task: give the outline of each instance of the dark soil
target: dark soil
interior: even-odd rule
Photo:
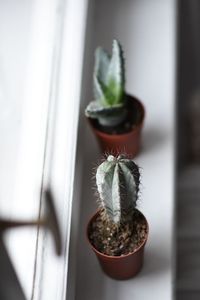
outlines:
[[[145,220],[142,214],[137,210],[134,213],[132,222],[122,224],[119,226],[107,221],[102,214],[99,214],[96,219],[92,223],[89,229],[89,238],[93,246],[100,252],[107,255],[114,256],[120,256],[128,254],[133,252],[142,244],[146,237],[147,233],[147,225]]]
[[[91,119],[91,121],[96,129],[97,129],[105,133],[111,134],[120,134],[127,133],[133,130],[141,121],[143,117],[143,112],[139,103],[135,98],[128,95],[126,95],[127,100],[126,103],[127,117],[125,121],[119,125],[117,126],[112,127],[104,126],[100,125],[97,119]]]

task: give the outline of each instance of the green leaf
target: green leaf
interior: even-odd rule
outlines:
[[[91,101],[86,108],[85,113],[87,117],[96,118],[103,117],[107,118],[111,117],[115,117],[123,115],[123,109],[122,111],[123,106],[120,104],[110,107],[106,107],[102,106],[100,102],[96,101]]]
[[[138,195],[137,194],[137,186],[138,186],[137,182],[133,173],[133,168],[131,160],[129,163],[129,161],[125,163],[124,160],[120,160],[119,166],[121,171],[123,183],[123,185],[121,188],[122,195],[124,195],[125,199],[125,201],[122,201],[121,204],[122,208],[127,211],[132,210],[135,208]]]
[[[95,62],[94,73],[97,78],[98,78],[99,82],[101,82],[105,85],[106,85],[106,81],[108,69],[110,61],[110,57],[109,55],[103,48],[99,47],[98,47],[95,52]]]
[[[117,40],[113,40],[112,56],[110,62],[107,75],[106,82],[106,86],[113,96],[111,105],[123,102],[124,82],[124,64],[122,50],[121,46]]]
[[[96,75],[94,73],[94,96],[96,100],[96,102],[99,102],[99,105],[103,106],[107,106],[107,103],[105,93],[100,82],[99,81]]]
[[[108,215],[115,223],[119,222],[120,218],[120,206],[119,185],[119,179],[117,169],[115,163],[115,162],[110,161],[106,161],[100,165],[97,170],[96,177],[96,181],[99,194],[101,202],[103,206],[106,210]]]

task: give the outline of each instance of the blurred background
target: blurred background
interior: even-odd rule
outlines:
[[[176,183],[175,191],[176,215],[176,243],[177,247],[176,256],[176,275],[177,299],[198,299],[200,295],[198,280],[200,273],[199,255],[200,251],[200,238],[199,234],[200,224],[200,198],[199,194],[200,188],[200,156],[200,119],[199,74],[200,68],[199,43],[200,29],[199,1],[184,1],[177,2],[177,72],[176,89],[177,93],[176,104],[176,175],[175,179]]]

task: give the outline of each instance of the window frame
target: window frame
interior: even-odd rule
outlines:
[[[42,189],[49,185],[52,187],[56,200],[57,211],[61,225],[63,241],[64,251],[62,258],[58,259],[52,249],[51,241],[46,233],[40,230],[38,233],[35,274],[32,299],[46,299],[59,300],[67,298],[68,263],[71,225],[72,205],[74,190],[74,183],[76,152],[76,146],[78,130],[82,75],[83,61],[87,15],[87,10],[88,0],[63,0],[58,2],[56,32],[54,42],[54,53],[52,57],[52,63],[53,67],[51,75],[51,87],[49,113],[47,128],[46,150],[44,158],[43,181]],[[41,201],[40,214],[43,209]]]

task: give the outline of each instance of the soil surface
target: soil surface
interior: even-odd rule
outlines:
[[[89,231],[89,238],[93,246],[100,252],[107,255],[114,256],[119,256],[126,255],[133,252],[142,244],[146,237],[147,233],[147,225],[144,218],[140,212],[137,209],[134,213],[132,222],[121,224],[118,226],[104,219],[102,214],[99,214],[96,219],[92,222]]]

